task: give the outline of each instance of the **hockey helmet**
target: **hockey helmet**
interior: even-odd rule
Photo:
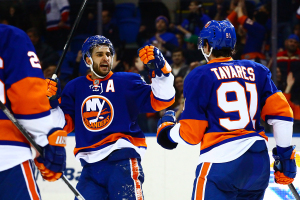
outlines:
[[[236,42],[236,35],[234,26],[228,21],[226,20],[220,21],[212,20],[207,23],[201,31],[200,34],[198,42],[198,49],[200,49],[204,47],[204,41],[206,38],[210,46],[214,49],[219,50],[223,48],[229,48],[233,50],[235,46]]]
[[[89,64],[87,64],[85,58],[86,56],[90,58],[91,60],[91,57],[90,50],[99,45],[107,45],[109,48],[111,52],[111,53],[113,57],[115,53],[113,45],[110,40],[103,36],[99,35],[94,35],[96,36],[92,36],[86,39],[87,40],[83,43],[82,50],[83,59],[86,65],[89,67]]]

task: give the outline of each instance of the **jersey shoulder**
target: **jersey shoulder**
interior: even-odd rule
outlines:
[[[143,81],[145,81],[142,78],[140,74],[135,73],[131,72],[114,72],[111,78],[121,80],[128,82]]]
[[[8,42],[10,47],[14,45],[21,47],[19,46],[23,44],[19,42],[21,40],[31,42],[29,38],[26,33],[22,30],[18,28],[8,25],[0,24],[0,31],[1,35],[0,39],[0,43]]]

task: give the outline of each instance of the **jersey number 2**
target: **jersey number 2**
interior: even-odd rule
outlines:
[[[230,118],[219,118],[220,125],[229,130],[243,129],[248,125],[251,118],[254,130],[256,121],[254,117],[257,111],[257,104],[258,102],[256,84],[254,83],[245,83],[246,88],[236,81],[231,82],[223,82],[217,90],[218,107],[226,113],[234,112],[238,112],[240,119],[236,120],[230,120]],[[234,92],[236,96],[236,100],[232,101],[227,101],[227,92]],[[250,93],[250,100],[249,109],[248,106],[246,95],[246,91]]]

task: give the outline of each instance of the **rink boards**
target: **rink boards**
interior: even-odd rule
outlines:
[[[200,146],[199,145],[191,146],[178,145],[177,148],[171,151],[162,149],[156,142],[156,139],[152,133],[146,137],[148,148],[142,163],[143,168],[145,175],[145,181],[143,185],[142,184],[145,200],[190,200],[191,198],[193,183],[195,176],[195,171],[197,164]],[[43,180],[39,174],[37,180],[41,195],[43,200],[54,200],[52,199],[69,200],[74,199],[74,195],[61,179],[52,183]],[[82,168],[79,162],[75,160],[73,153],[73,149],[75,146],[75,140],[74,135],[68,136],[67,145],[67,169],[65,175],[75,187],[76,185]],[[288,186],[279,185],[274,182],[273,170],[271,167],[271,174],[268,188],[264,199],[280,200],[284,199],[285,200],[294,199],[291,192],[289,190]],[[298,175],[293,184],[300,193],[300,158],[297,156]],[[300,153],[300,137],[294,137],[292,144],[299,144],[296,148],[297,152]],[[274,138],[269,135],[269,150],[276,146]],[[273,159],[269,151],[271,162]]]

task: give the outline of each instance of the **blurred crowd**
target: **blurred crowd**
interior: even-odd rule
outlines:
[[[190,71],[207,63],[197,47],[199,33],[209,20],[228,20],[235,26],[237,37],[237,43],[235,49],[234,59],[246,59],[256,61],[270,68],[272,67],[271,29],[272,21],[271,15],[272,9],[272,0],[208,0],[202,1],[176,0],[176,10],[171,12],[168,7],[161,0],[139,0],[137,4],[129,3],[116,4],[113,0],[102,0],[101,27],[102,34],[111,40],[116,51],[113,64],[113,72],[121,71],[139,73],[147,83],[151,83],[148,73],[143,64],[137,56],[137,49],[145,44],[151,44],[159,48],[172,68],[172,72],[175,77],[174,86],[176,90],[175,103],[169,108],[175,111],[178,120],[183,108],[183,86],[184,80]],[[72,26],[77,16],[83,0],[0,0],[0,23],[16,26],[26,32],[30,38],[35,48],[40,61],[45,78],[51,77],[54,72]],[[299,47],[300,29],[300,0],[277,0],[277,72],[275,76],[277,86],[285,95],[294,113],[294,132],[300,133],[300,51]],[[91,73],[82,60],[81,47],[86,38],[99,33],[98,20],[98,0],[89,0],[80,22],[72,40],[58,75],[63,87],[69,81],[79,76],[84,76]],[[139,123],[143,131],[151,133],[156,132],[156,123],[164,111],[156,114],[140,114]],[[266,123],[261,122],[265,127],[267,132],[273,131]]]

